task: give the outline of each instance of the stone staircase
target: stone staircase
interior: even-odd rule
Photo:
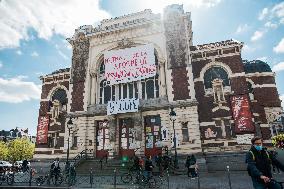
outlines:
[[[209,172],[220,171],[225,171],[227,170],[227,166],[229,166],[230,171],[245,171],[246,169],[246,165],[245,160],[246,152],[238,152],[240,153],[232,152],[227,152],[223,153],[216,153],[206,154],[205,157],[207,168]]]
[[[227,170],[227,166],[229,166],[230,171],[245,171],[246,169],[245,156],[245,152],[233,153],[235,152],[225,152],[221,153],[216,153],[198,154],[196,155],[199,172],[206,172],[225,171]],[[128,167],[131,167],[130,163],[125,162],[123,167],[122,165],[123,163],[121,158],[116,158],[108,159],[104,158],[100,159],[92,156],[86,156],[81,154],[79,159],[73,164],[76,165],[76,172],[79,174],[91,174],[91,170],[93,175],[110,175],[114,174],[114,170],[116,170],[118,175],[128,171]],[[178,170],[171,167],[169,173],[176,175],[184,175],[187,173],[187,169],[185,166],[186,156],[178,156]],[[157,165],[154,169],[154,172],[158,172],[158,168]]]

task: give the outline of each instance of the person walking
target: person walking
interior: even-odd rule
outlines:
[[[162,176],[163,176],[163,160],[162,153],[159,153],[157,157],[156,158],[156,164],[159,170],[159,175]]]
[[[279,162],[273,158],[271,158],[269,154],[266,149],[266,148],[263,147],[263,142],[261,137],[255,136],[251,141],[252,145],[250,149],[247,153],[246,156],[246,160],[248,173],[251,177],[253,183],[254,189],[281,189],[281,187],[279,183],[275,182],[275,181],[272,177],[271,166],[272,160],[283,172],[283,165]]]
[[[187,157],[185,166],[187,167],[188,171],[187,173],[188,177],[194,178],[197,177],[196,168],[197,164],[196,166],[196,159],[194,155],[192,154],[193,155],[188,155]]]
[[[152,176],[152,172],[154,167],[150,156],[147,156],[145,162],[145,168],[146,176],[148,179]]]

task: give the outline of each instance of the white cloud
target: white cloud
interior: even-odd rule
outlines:
[[[18,55],[22,55],[22,51],[21,50],[17,50],[16,52]]]
[[[260,13],[258,18],[259,20],[263,20],[268,14],[269,12],[268,8],[264,8],[261,13]]]
[[[272,71],[275,72],[279,72],[284,70],[284,62],[281,62],[273,66]]]
[[[38,57],[40,55],[35,51],[34,50],[31,54],[32,57]]]
[[[284,109],[284,94],[280,95],[279,97],[282,102],[281,101],[281,105]]]
[[[244,32],[248,31],[249,27],[247,24],[243,24],[245,25],[239,25],[235,33],[238,34],[244,33]]]
[[[256,59],[259,60],[260,60],[264,62],[267,62],[267,57],[265,55],[264,57],[260,57]]]
[[[20,103],[24,101],[28,101],[34,99],[40,99],[41,90],[39,85],[34,84],[36,83],[24,81],[23,80],[25,76],[19,76],[17,77],[8,79],[2,78],[0,78],[0,101],[2,102],[15,103]]]
[[[275,16],[279,18],[283,18],[284,16],[284,2],[280,2],[282,3],[277,4],[273,7],[271,11]]]
[[[45,39],[49,39],[54,34],[59,34],[69,38],[74,33],[74,29],[82,25],[92,24],[110,16],[106,11],[100,9],[99,4],[99,0],[86,0],[83,2],[79,0],[58,1],[58,0],[41,1],[35,0],[20,0],[20,4],[18,0],[2,0],[0,4],[0,31],[1,35],[0,42],[0,48],[12,48],[20,46],[20,40],[30,40],[33,38],[28,36],[28,29],[33,28],[37,33],[38,37]]]
[[[212,8],[216,6],[224,0],[134,0],[122,0],[124,1],[118,0],[112,0],[111,2],[114,4],[119,4],[119,6],[124,8],[126,11],[126,14],[132,13],[137,11],[141,11],[145,9],[150,9],[155,13],[163,13],[163,9],[168,5],[175,4],[183,5],[185,11],[191,11],[194,9],[203,9]],[[131,12],[127,12],[127,11],[131,10]]]
[[[245,53],[250,53],[255,51],[257,49],[248,45],[244,45],[242,49],[244,52]]]
[[[0,68],[4,67],[3,66],[2,61],[0,61]]]
[[[68,57],[60,50],[58,50],[59,55],[63,58],[63,59],[68,60]]]
[[[268,28],[276,29],[278,26],[278,25],[269,21],[267,22],[266,22],[264,26]]]
[[[273,51],[277,53],[284,53],[284,38],[282,38],[280,42],[279,41],[278,45],[273,48]]]
[[[263,36],[265,32],[263,31],[255,31],[252,37],[251,36],[251,41],[256,41],[263,37]]]

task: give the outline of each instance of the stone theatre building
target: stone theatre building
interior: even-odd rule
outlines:
[[[244,61],[241,56],[243,43],[231,40],[193,46],[193,37],[191,16],[189,12],[184,12],[182,5],[170,5],[164,9],[163,16],[155,14],[148,10],[110,19],[102,20],[99,26],[95,27],[88,25],[79,27],[71,38],[67,39],[73,48],[72,63],[71,68],[61,69],[41,77],[42,83],[42,90],[39,113],[39,119],[36,149],[36,157],[58,156],[66,157],[68,137],[70,142],[70,157],[74,156],[83,150],[91,150],[96,157],[131,155],[135,153],[139,155],[157,155],[166,147],[173,152],[173,124],[175,129],[177,141],[177,151],[179,155],[191,153],[206,152],[233,151],[247,149],[251,137],[255,135],[262,135],[265,142],[269,144],[272,133],[271,124],[282,109],[275,82],[275,75],[266,63],[259,61]],[[106,56],[111,53],[118,55],[114,61],[119,61],[115,68]],[[124,71],[131,69],[135,65],[140,72],[123,73],[118,65],[124,66]],[[176,114],[176,118],[173,123],[169,116],[171,106]],[[73,124],[69,137],[67,122],[71,117]],[[133,56],[127,64],[119,59]],[[150,67],[145,68],[143,60],[150,60]]]

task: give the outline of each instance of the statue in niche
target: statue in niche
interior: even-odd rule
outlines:
[[[217,134],[217,132],[212,131],[212,129],[211,128],[207,128],[207,130],[205,132],[205,138],[207,139],[212,138],[216,138]]]
[[[51,111],[52,117],[53,119],[57,119],[59,116],[61,109],[62,106],[60,102],[56,99],[53,101],[52,102],[52,106]]]

